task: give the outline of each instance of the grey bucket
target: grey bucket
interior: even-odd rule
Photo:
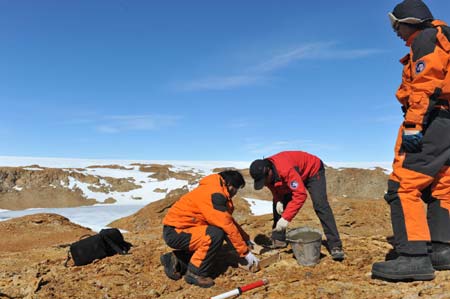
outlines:
[[[313,266],[319,263],[320,257],[320,253],[322,236],[322,232],[318,229],[307,227],[300,227],[291,230],[287,232],[286,236],[286,240],[291,246],[294,254],[297,260],[298,264],[305,266]]]

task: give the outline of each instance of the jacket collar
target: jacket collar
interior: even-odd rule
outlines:
[[[219,178],[220,184],[220,185],[222,188],[224,195],[228,198],[226,199],[230,199],[230,196],[227,188],[226,183],[222,177],[218,174],[217,174]]]
[[[410,44],[412,44],[414,40],[421,31],[422,33],[422,30],[417,30],[419,31],[414,32],[408,39],[406,42],[406,46],[408,46],[408,47],[412,45]]]
[[[433,26],[437,27],[438,26],[448,26],[447,23],[441,20],[435,20],[432,22]]]

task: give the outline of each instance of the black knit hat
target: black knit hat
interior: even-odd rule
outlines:
[[[410,24],[418,24],[422,23],[426,21],[431,21],[435,19],[429,9],[423,1],[419,0],[405,0],[400,3],[396,5],[392,13],[389,13],[389,16],[392,23],[397,22],[405,23]]]

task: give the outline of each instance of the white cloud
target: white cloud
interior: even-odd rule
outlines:
[[[255,66],[252,66],[242,71],[242,74],[211,77],[196,79],[180,85],[179,89],[185,91],[210,90],[221,90],[253,85],[263,83],[269,80],[270,73],[280,69],[285,68],[300,60],[315,59],[332,59],[336,60],[349,59],[357,59],[380,53],[382,50],[374,49],[352,49],[342,50],[336,49],[336,43],[332,42],[324,42],[322,43],[311,43],[299,46],[293,49],[285,50],[279,54]]]
[[[299,60],[309,59],[314,58],[320,58],[320,53],[323,55],[330,49],[333,43],[311,43],[289,50],[277,55],[255,67],[254,66],[254,71],[259,72],[270,72],[287,66]]]
[[[118,129],[111,126],[105,125],[101,125],[96,127],[96,130],[102,133],[110,133],[110,134],[114,133],[118,133],[119,131]]]
[[[245,128],[249,126],[251,124],[249,120],[243,119],[233,119],[235,120],[230,120],[230,121],[227,125],[228,128],[235,129]]]
[[[166,115],[117,115],[115,116],[107,116],[98,121],[97,122],[96,128],[99,132],[108,133],[117,133],[127,131],[150,131],[157,130],[161,128],[175,125],[180,118],[176,116]]]
[[[180,85],[179,89],[186,91],[205,90],[221,90],[228,89],[245,86],[259,84],[263,82],[268,79],[261,76],[255,75],[238,75],[236,76],[212,77],[196,80]]]
[[[265,73],[274,71],[288,66],[300,60],[311,60],[332,59],[336,60],[351,59],[357,59],[375,54],[381,53],[381,50],[375,49],[350,49],[344,50],[336,49],[337,42],[324,42],[322,43],[312,43],[303,45],[283,52],[275,56],[253,68],[253,72]]]

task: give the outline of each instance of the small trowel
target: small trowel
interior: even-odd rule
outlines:
[[[268,266],[281,260],[281,257],[280,252],[277,252],[273,254],[260,260],[259,264],[259,268],[262,269]]]
[[[279,261],[280,261],[281,257],[280,252],[275,252],[277,253],[274,253],[261,259],[257,267],[256,267],[253,265],[249,267],[246,265],[239,264],[239,268],[243,269],[247,271],[255,273],[264,268],[270,265]]]

